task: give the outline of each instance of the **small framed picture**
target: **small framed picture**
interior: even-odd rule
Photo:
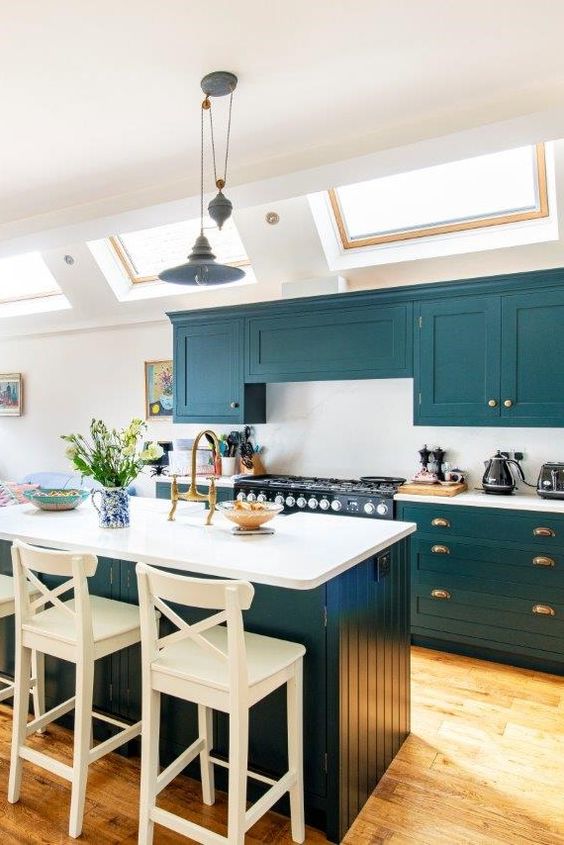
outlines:
[[[9,374],[0,374],[0,416],[21,416],[23,408],[23,393],[22,376],[19,372]]]
[[[173,361],[168,359],[163,361],[151,361],[145,362],[145,391],[146,419],[151,420],[163,418],[171,418],[173,411]]]

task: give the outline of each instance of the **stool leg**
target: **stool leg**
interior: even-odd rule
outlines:
[[[303,764],[303,674],[302,659],[295,663],[295,675],[287,682],[288,754],[289,770],[296,772],[296,783],[289,789],[292,839],[297,843],[303,843],[305,838],[304,803]]]
[[[248,749],[248,733],[249,711],[247,706],[237,702],[230,714],[229,727],[229,767],[228,790],[228,832],[227,839],[228,845],[244,845],[245,839],[245,825]]]
[[[94,674],[94,661],[82,655],[76,665],[76,699],[74,733],[73,762],[73,771],[69,831],[69,835],[74,838],[80,836],[82,829],[86,789],[88,774],[92,713],[93,686]]]
[[[200,762],[203,802],[207,805],[211,805],[215,803],[214,764],[208,759],[213,746],[213,710],[200,704],[198,706],[198,715],[199,737],[204,739],[204,749],[200,754]]]
[[[30,690],[31,670],[31,650],[17,643],[16,648],[14,703],[11,755],[8,794],[8,802],[15,803],[20,799],[23,760],[20,755],[20,749],[25,743]]]
[[[154,829],[154,823],[150,816],[156,803],[157,789],[157,780],[159,768],[159,742],[161,694],[144,684],[143,688],[142,709],[141,777],[140,782],[140,798],[139,831],[138,841],[139,845],[152,845]]]
[[[36,719],[45,712],[45,691],[44,680],[45,676],[44,659],[44,654],[33,649],[32,654],[32,674],[35,680],[35,684],[32,693],[34,715]]]

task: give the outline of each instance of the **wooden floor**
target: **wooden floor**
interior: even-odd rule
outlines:
[[[344,841],[348,845],[408,845],[564,845],[564,679],[436,652],[413,649],[413,732]],[[10,708],[0,707],[0,842],[51,845],[76,841],[67,837],[69,785],[25,763],[21,802],[13,806],[6,802],[11,716]],[[135,845],[137,836],[138,762],[111,755],[92,766],[82,842],[97,845]],[[226,797],[220,795],[214,808],[201,807],[198,785],[180,777],[163,793],[161,806],[204,822],[219,833],[225,833]],[[288,820],[270,813],[249,832],[247,844],[290,845]],[[46,737],[35,737],[34,743],[69,759],[71,734],[55,726]],[[187,840],[158,827],[154,845],[187,845]],[[319,832],[309,829],[306,842],[311,845],[327,842]]]

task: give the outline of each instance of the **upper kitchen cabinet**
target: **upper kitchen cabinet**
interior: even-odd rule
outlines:
[[[502,301],[502,359],[500,405],[501,424],[505,425],[518,424],[523,426],[564,425],[564,368],[562,364],[562,351],[564,347],[564,288],[503,296]]]
[[[500,367],[500,298],[496,296],[471,297],[463,296],[424,302],[420,307],[420,315],[416,325],[417,338],[415,361],[415,424],[488,425],[499,419]]]
[[[362,302],[346,304],[341,300],[329,304],[321,302],[315,305],[273,308],[271,315],[252,316],[248,320],[248,347],[245,378],[251,382],[270,382],[407,377],[412,375],[412,303],[408,302],[394,305]]]
[[[174,376],[175,382],[174,421],[180,423],[260,423],[265,421],[265,385],[245,385],[243,379],[243,365],[244,343],[243,318],[204,320],[192,319],[174,320]]]

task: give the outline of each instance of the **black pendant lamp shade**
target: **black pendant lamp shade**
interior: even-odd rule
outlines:
[[[159,274],[159,278],[163,281],[176,284],[203,286],[209,286],[226,284],[238,281],[246,275],[241,268],[216,263],[210,244],[206,236],[202,233],[197,237],[187,263],[165,270]]]

